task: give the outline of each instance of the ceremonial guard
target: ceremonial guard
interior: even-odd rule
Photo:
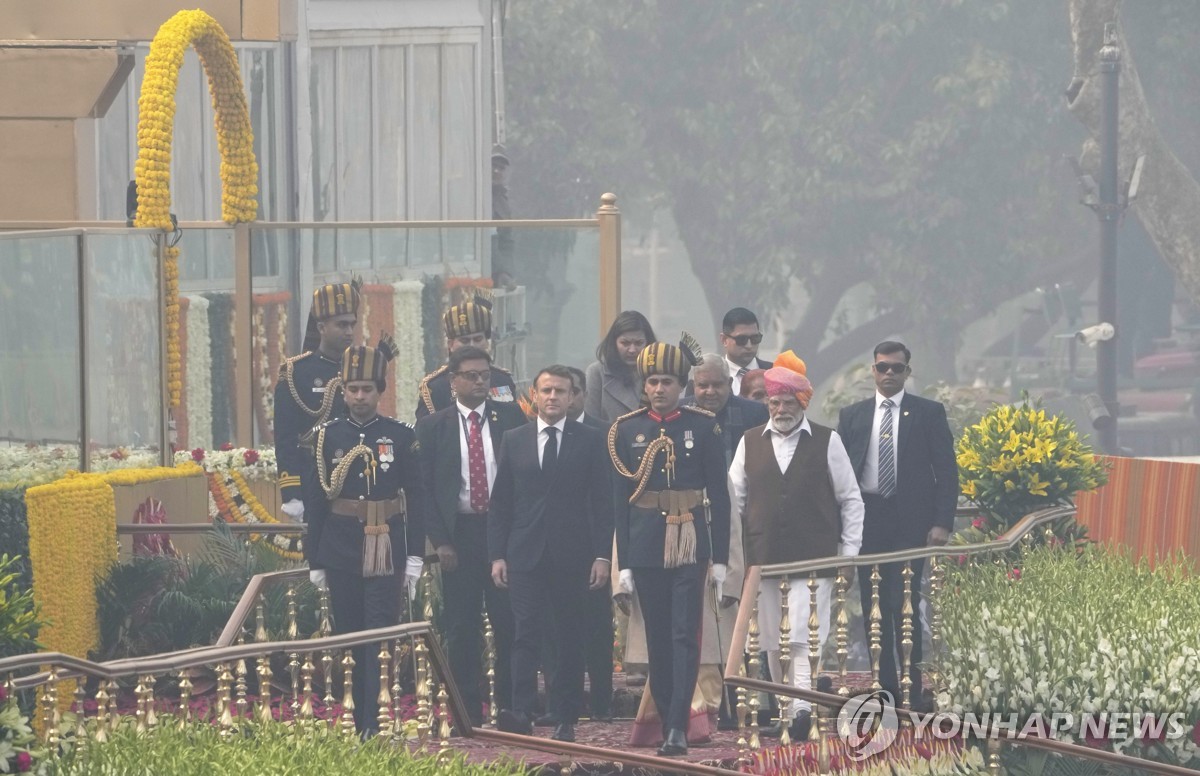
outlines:
[[[443,316],[448,352],[452,353],[460,347],[470,346],[479,348],[489,353],[492,329],[492,315],[490,302],[477,295],[473,300],[450,307]],[[420,380],[416,415],[418,419],[454,404],[454,398],[448,366],[444,364]],[[492,363],[491,368],[491,385],[487,399],[492,401],[513,402],[516,398],[516,388],[510,372]]]
[[[664,756],[687,754],[686,731],[699,668],[701,608],[707,579],[719,588],[725,579],[730,547],[730,510],[724,442],[721,428],[711,413],[699,408],[678,406],[692,366],[699,362],[700,354],[695,340],[685,333],[679,347],[661,342],[650,344],[637,356],[636,368],[650,405],[618,418],[608,433],[609,454],[619,476],[614,478],[615,528],[621,589],[637,596],[646,621],[646,636],[649,655],[649,688],[662,720],[664,742],[657,752]]]
[[[286,360],[281,367],[274,394],[274,435],[282,511],[298,522],[304,518],[306,502],[309,507],[323,499],[315,483],[315,468],[310,447],[301,445],[301,440],[315,427],[334,417],[344,417],[347,409],[341,393],[340,373],[342,354],[352,345],[360,297],[358,281],[323,286],[314,292],[302,353]]]
[[[396,355],[396,345],[385,334],[379,348],[351,347],[345,351],[340,375],[349,415],[327,422],[317,431],[315,452],[319,481],[325,497],[321,507],[313,510],[304,549],[314,584],[329,586],[335,634],[390,626],[399,622],[398,564],[407,565],[407,587],[415,587],[421,566],[424,540],[422,507],[424,502],[414,429],[411,425],[376,414],[379,398],[386,386],[387,363]],[[376,644],[354,648],[353,692],[355,725],[361,734],[376,732],[380,676]]]

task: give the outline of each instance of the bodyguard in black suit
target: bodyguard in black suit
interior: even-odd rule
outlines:
[[[954,443],[943,404],[906,393],[903,386],[910,372],[910,351],[900,342],[884,341],[875,347],[872,370],[877,389],[876,396],[842,409],[837,430],[844,443],[858,479],[865,506],[862,555],[929,545],[945,545],[952,530],[959,489]],[[880,596],[882,647],[879,670],[881,685],[900,699],[896,648],[901,638],[903,586],[902,564],[884,564],[881,568]],[[924,562],[913,562],[912,607],[914,612],[910,702],[922,705],[921,674],[917,667],[922,658],[919,586]],[[871,611],[871,585],[860,577],[863,612]]]
[[[538,421],[505,433],[502,443],[488,529],[493,582],[500,588],[509,588],[516,629],[512,659],[513,709],[502,711],[498,720],[501,730],[529,734],[537,700],[537,671],[546,609],[550,609],[556,643],[552,706],[560,717],[552,738],[573,742],[574,728],[583,701],[583,651],[584,607],[588,588],[596,590],[609,584],[612,537],[612,510],[603,433],[565,418],[572,387],[571,372],[559,365],[543,368],[535,381]]]
[[[420,419],[416,426],[422,473],[427,495],[426,534],[436,552],[441,566],[443,589],[443,619],[451,669],[475,725],[482,724],[481,659],[481,611],[485,602],[496,640],[496,701],[501,709],[511,707],[510,665],[513,623],[507,591],[497,589],[491,581],[487,544],[487,532],[492,487],[503,433],[527,422],[517,404],[489,400],[491,358],[485,350],[468,346],[454,350],[447,365],[457,399],[454,404]]]
[[[649,658],[649,688],[663,723],[664,742],[658,751],[663,757],[687,753],[686,729],[699,670],[701,606],[711,560],[711,580],[718,585],[724,582],[730,547],[730,508],[723,431],[710,412],[694,407],[678,407],[690,367],[700,360],[690,336],[679,347],[661,342],[650,345],[639,355],[636,365],[651,406],[619,418],[608,436],[608,450],[617,474],[614,480],[615,531],[621,587],[636,594],[645,617]]]

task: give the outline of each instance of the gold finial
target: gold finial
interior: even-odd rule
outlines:
[[[619,212],[617,205],[617,196],[613,193],[605,193],[600,196],[601,204],[598,212],[608,214]]]

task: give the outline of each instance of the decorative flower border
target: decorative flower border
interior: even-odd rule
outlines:
[[[199,295],[187,296],[186,323],[186,351],[185,355],[186,375],[186,402],[187,434],[179,437],[180,447],[212,447],[212,363],[209,315],[209,299]]]
[[[251,491],[246,481],[236,469],[208,472],[209,515],[211,520],[219,519],[242,524],[278,524],[283,522],[271,516]],[[268,548],[289,560],[298,561],[303,559],[302,538],[296,535],[272,534],[266,537]],[[250,541],[259,541],[265,537],[251,533]]]
[[[394,364],[394,373],[396,397],[396,418],[406,419],[415,416],[417,397],[417,386],[426,372],[424,351],[426,335],[422,309],[425,284],[418,280],[406,280],[393,283],[393,317],[395,329],[394,337],[399,349],[399,355]]]
[[[223,28],[210,15],[199,9],[180,11],[160,27],[151,43],[139,98],[138,153],[135,170],[138,205],[134,226],[173,230],[170,209],[170,168],[178,74],[187,48],[194,46],[207,76],[214,109],[218,148],[221,156],[222,218],[229,224],[252,221],[257,217],[257,188],[258,166],[254,156],[252,128],[236,52]],[[168,343],[167,381],[171,408],[179,408],[182,388],[179,325],[178,247],[170,247],[165,250],[166,308],[166,331]]]

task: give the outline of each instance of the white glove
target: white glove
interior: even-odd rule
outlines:
[[[280,509],[295,521],[302,521],[304,513],[304,503],[299,499],[291,499],[281,505]]]
[[[418,583],[423,569],[424,561],[423,556],[407,556],[405,572],[405,582],[410,601],[414,601],[417,593]]]
[[[716,589],[716,595],[718,602],[723,597],[723,585],[727,577],[727,568],[726,564],[714,563],[711,572],[711,576],[713,584]]]
[[[326,573],[324,569],[309,569],[309,578],[311,583],[319,590],[323,590],[327,588]]]
[[[632,569],[624,569],[619,572],[619,582],[618,586],[619,592],[631,595],[634,593],[634,585]]]

